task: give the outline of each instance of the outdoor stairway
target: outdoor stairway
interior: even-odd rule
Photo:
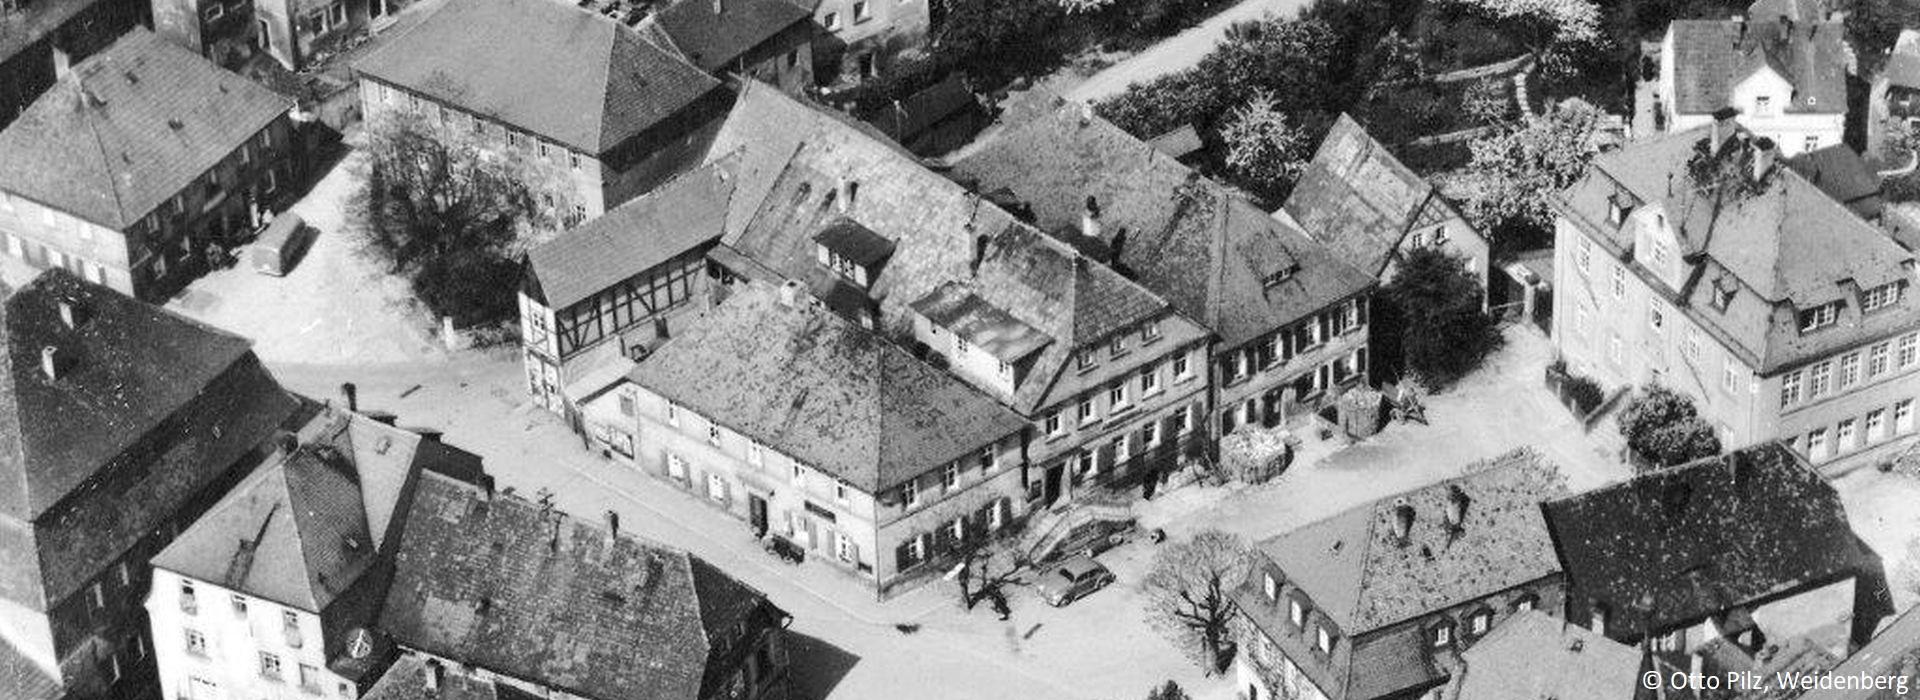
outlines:
[[[1026,556],[1029,561],[1037,562],[1045,560],[1057,547],[1082,526],[1098,521],[1132,521],[1134,517],[1130,504],[1114,503],[1076,503],[1046,510],[1030,521],[1018,543],[1018,552]]]

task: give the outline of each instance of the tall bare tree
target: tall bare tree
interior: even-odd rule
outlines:
[[[1239,611],[1230,594],[1231,589],[1243,583],[1249,569],[1249,547],[1239,536],[1219,530],[1204,530],[1185,542],[1168,546],[1156,555],[1152,568],[1143,582],[1149,622],[1166,634],[1212,676],[1225,669],[1224,651],[1231,635],[1232,623]]]

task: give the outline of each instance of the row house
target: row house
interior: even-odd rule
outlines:
[[[1853,531],[1838,492],[1802,457],[1779,442],[1769,442],[1684,465],[1641,474],[1606,487],[1550,501],[1542,506],[1567,582],[1566,619],[1619,642],[1641,645],[1672,668],[1698,669],[1701,655],[1712,673],[1745,668],[1792,637],[1816,632],[1807,621],[1848,620],[1846,647],[1832,650],[1843,656],[1869,641],[1879,622],[1895,611],[1881,558]]]
[[[1557,615],[1563,604],[1564,581],[1539,503],[1566,492],[1565,479],[1551,463],[1525,449],[1467,467],[1465,475],[1368,503],[1260,543],[1247,578],[1231,592],[1243,615],[1234,673],[1246,699],[1367,700],[1378,698],[1438,698],[1461,667],[1461,655],[1513,620],[1534,611]]]
[[[518,298],[523,356],[529,391],[537,404],[565,415],[569,398],[598,392],[624,375],[634,362],[671,337],[683,316],[706,309],[705,254],[721,236],[727,203],[734,190],[721,166],[701,167],[529,250]]]
[[[1034,224],[1119,270],[1213,333],[1208,423],[1223,435],[1242,425],[1274,426],[1308,417],[1340,389],[1364,383],[1368,365],[1367,301],[1374,284],[1372,271],[1347,264],[1339,250],[1315,241],[1297,226],[1278,219],[1074,103],[1036,89],[1018,97],[1005,109],[996,135],[954,163],[949,175],[982,191],[1005,193],[1014,209],[1030,214]]]
[[[1728,120],[1600,155],[1583,179],[1557,198],[1553,342],[1572,369],[1611,387],[1658,383],[1690,396],[1729,447],[1785,439],[1817,464],[1856,464],[1889,456],[1914,435],[1914,401],[1920,397],[1920,304],[1907,293],[1916,272],[1913,254],[1791,169],[1778,166],[1777,146]]]
[[[1340,260],[1348,261],[1383,282],[1391,280],[1399,262],[1411,249],[1435,248],[1461,259],[1483,288],[1492,288],[1491,243],[1436,187],[1407,167],[1350,116],[1344,113],[1336,119],[1276,216],[1293,220],[1315,240],[1330,248]]]
[[[8,124],[69,71],[72,66],[111,44],[122,35],[148,21],[146,4],[103,0],[13,0],[0,4],[0,129]]]
[[[152,591],[145,601],[159,673],[159,687],[164,698],[354,699],[372,684],[387,647],[374,633],[376,605],[388,580],[398,518],[423,468],[458,475],[478,468],[475,456],[358,414],[327,407],[282,440],[275,455],[243,480],[153,559]]]
[[[0,636],[26,663],[13,669],[80,698],[149,698],[156,692],[155,646],[142,605],[152,582],[148,562],[271,451],[274,435],[296,418],[296,400],[278,386],[251,351],[248,342],[84,281],[63,270],[52,270],[19,288],[5,300],[0,326],[10,358],[0,404],[9,456],[0,466],[0,572]]]
[[[812,4],[812,19],[817,27],[812,52],[815,62],[814,73],[819,84],[828,90],[852,88],[872,79],[893,74],[895,63],[924,49],[931,32],[933,0],[822,0]]]
[[[225,67],[236,69],[254,56],[265,56],[291,72],[311,69],[365,37],[376,23],[390,20],[391,3],[386,0],[151,0],[155,31],[168,40],[196,52]]]
[[[779,286],[748,282],[647,357],[620,383],[582,404],[594,440],[602,449],[742,520],[756,535],[780,538],[840,568],[885,596],[944,572],[958,549],[986,543],[1015,529],[1027,516],[1023,490],[1022,419],[989,396],[915,357],[885,338],[826,308],[796,283]]]
[[[581,8],[548,0],[451,0],[355,64],[363,112],[371,122],[396,114],[411,114],[477,140],[494,150],[511,152],[543,166],[534,185],[544,206],[570,227],[650,190],[697,159],[731,99],[722,84],[647,33]]]
[[[926,168],[910,154],[860,126],[772,89],[747,86],[707,158],[743,172],[730,208],[726,234],[708,255],[723,286],[751,279],[773,284],[796,280],[828,307],[932,359],[1026,418],[1035,437],[1029,451],[1028,498],[1036,506],[1069,502],[1076,487],[1103,484],[1117,487],[1170,470],[1184,454],[1207,446],[1202,426],[1210,381],[1206,369],[1207,332],[1163,299],[1072,245],[1042,233],[996,204]]]
[[[289,190],[301,171],[289,114],[293,102],[139,28],[77,66],[0,134],[0,234],[5,240],[5,254],[33,269],[61,267],[87,279],[148,301],[165,299],[207,269],[209,254],[228,251],[247,240],[276,200]]]
[[[1748,130],[1773,140],[1788,157],[1842,142],[1847,120],[1847,82],[1853,59],[1846,42],[1844,22],[1830,14],[1822,16],[1800,3],[1780,3],[1760,0],[1751,7],[1752,18],[1743,15],[1724,20],[1674,20],[1661,42],[1659,76],[1655,102],[1656,122],[1665,131],[1688,131],[1723,118],[1725,110],[1737,111]]]
[[[535,698],[699,700],[784,700],[789,697],[788,642],[783,631],[792,619],[762,594],[694,555],[621,533],[615,516],[603,526],[581,521],[549,506],[429,471],[421,473],[396,535],[392,582],[380,605],[381,631],[399,655],[362,698],[366,700],[410,700],[414,698]]]
[[[658,30],[675,50],[693,64],[717,77],[736,75],[770,84],[793,94],[814,87],[813,40],[817,29],[805,7],[785,0],[678,0],[656,8],[640,25],[642,31]]]

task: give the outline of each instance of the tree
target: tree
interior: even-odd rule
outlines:
[[[534,192],[547,184],[545,170],[515,157],[489,154],[471,139],[435,128],[419,117],[397,116],[380,119],[368,125],[365,158],[359,170],[362,186],[346,206],[350,226],[363,237],[364,247],[396,273],[408,279],[416,296],[431,311],[464,327],[494,322],[513,316],[519,269],[517,261],[533,231],[548,224]]]
[[[1469,142],[1470,162],[1454,181],[1454,188],[1463,200],[1465,213],[1480,230],[1495,236],[1495,243],[1500,244],[1499,233],[1517,226],[1550,231],[1554,217],[1550,203],[1553,197],[1578,179],[1593,156],[1591,137],[1600,112],[1582,100],[1570,99],[1552,107],[1546,114],[1532,116],[1512,127]]]
[[[1555,47],[1596,42],[1600,39],[1600,11],[1597,5],[1587,0],[1451,0],[1461,6],[1494,20],[1498,20],[1520,34],[1524,41],[1538,53]]]
[[[1618,418],[1619,428],[1630,449],[1658,467],[1669,467],[1716,455],[1721,452],[1722,446],[1712,426],[1700,417],[1691,399],[1661,385],[1647,384],[1622,410]]]
[[[1143,581],[1149,622],[1166,634],[1211,675],[1222,672],[1233,619],[1239,612],[1230,595],[1231,589],[1241,584],[1249,570],[1249,548],[1238,536],[1219,530],[1206,530],[1196,534],[1189,541],[1164,548],[1157,553],[1151,569]]]
[[[1477,368],[1491,352],[1504,342],[1494,319],[1481,311],[1484,289],[1476,275],[1468,270],[1464,259],[1430,246],[1407,250],[1391,279],[1381,288],[1376,322],[1398,345],[1405,368],[1431,387],[1446,387]]]
[[[1190,695],[1173,680],[1168,680],[1165,684],[1150,691],[1147,700],[1192,700]]]
[[[1261,90],[1255,92],[1248,102],[1235,109],[1229,117],[1221,135],[1226,151],[1225,163],[1229,172],[1236,176],[1237,182],[1262,196],[1277,200],[1285,195],[1303,169],[1309,156],[1306,137],[1277,106],[1271,93]]]
[[[1845,3],[1847,12],[1844,22],[1846,32],[1859,56],[1863,75],[1870,75],[1880,69],[1904,28],[1920,26],[1920,8],[1904,0],[1853,0]]]

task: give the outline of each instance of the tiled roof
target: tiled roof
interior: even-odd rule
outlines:
[[[519,697],[512,688],[443,668],[437,681],[437,689],[428,688],[430,668],[425,658],[412,654],[402,654],[359,700],[514,700]]]
[[[1444,202],[1429,202],[1440,197],[1432,185],[1405,166],[1349,116],[1342,114],[1333,124],[1283,207],[1312,237],[1333,249],[1339,258],[1375,276],[1382,273],[1398,245],[1415,222],[1423,206],[1444,206]]]
[[[674,46],[702,69],[711,72],[727,71],[736,59],[794,25],[810,22],[809,10],[787,0],[678,0],[655,11],[653,17],[671,38]]]
[[[1548,502],[1543,508],[1571,589],[1613,609],[1608,628],[1610,637],[1630,639],[1698,621],[1721,611],[1768,600],[1781,592],[1861,575],[1855,592],[1872,606],[1881,572],[1880,558],[1854,534],[1836,491],[1800,457],[1780,443],[1765,443],[1721,456],[1643,474],[1603,488]],[[1882,583],[1876,596],[1887,596]]]
[[[550,309],[563,309],[682,254],[719,239],[733,188],[722,165],[706,165],[676,178],[643,195],[534,247],[527,256],[537,294]]]
[[[984,191],[1004,189],[1031,209],[1042,230],[1078,232],[1089,196],[1099,207],[1100,234],[1107,249],[1118,245],[1121,264],[1137,281],[1219,335],[1223,346],[1233,347],[1294,322],[1372,285],[1371,269],[1353,268],[1291,225],[1274,219],[1242,198],[1098,117],[1088,117],[1080,106],[1036,89],[1017,98],[998,127],[953,165],[953,176]],[[1270,287],[1263,280],[1281,273],[1292,275],[1286,282]],[[1065,233],[1070,243],[1082,234]]]
[[[1920,687],[1920,670],[1907,665],[1907,660],[1920,650],[1920,608],[1910,608],[1876,634],[1870,642],[1850,655],[1838,665],[1830,669],[1829,675],[1838,678],[1883,676],[1897,678],[1904,676],[1908,681],[1908,688]],[[1898,700],[1904,696],[1896,692],[1896,688],[1856,688],[1815,689],[1801,696],[1804,700]]]
[[[1844,144],[1835,144],[1830,146],[1799,154],[1787,160],[1787,165],[1830,197],[1845,204],[1864,219],[1877,216],[1882,205],[1880,177],[1861,155]]]
[[[965,456],[1021,430],[1026,422],[985,394],[915,358],[881,336],[812,303],[802,292],[793,306],[784,305],[775,289],[755,282],[700,318],[639,364],[629,376],[635,383],[772,448],[838,477],[867,493],[878,493]]]
[[[371,77],[507,123],[590,154],[604,154],[720,87],[717,80],[628,26],[557,0],[450,0],[427,18],[357,64],[354,69]]]
[[[738,643],[726,637],[755,631],[736,623],[769,624],[782,615],[761,594],[716,572],[687,553],[609,532],[511,494],[494,497],[434,473],[423,473],[408,512],[382,617],[382,627],[402,646],[594,700],[654,699],[689,700],[713,696],[721,687],[707,667],[716,648]]]
[[[0,696],[12,700],[59,700],[65,696],[60,680],[28,658],[5,639],[0,637]]]
[[[142,28],[136,28],[109,47],[77,65],[0,133],[0,188],[109,228],[121,229],[135,223],[189,185],[294,106],[290,101]]]
[[[1637,201],[1660,203],[1681,241],[1683,259],[1698,265],[1697,283],[1680,290],[1663,289],[1680,309],[1763,375],[1909,328],[1920,315],[1920,305],[1905,297],[1892,308],[1862,318],[1850,307],[1838,325],[1810,333],[1800,333],[1795,311],[1850,298],[1846,280],[1863,289],[1907,278],[1903,268],[1914,256],[1790,168],[1774,167],[1759,192],[1750,192],[1734,183],[1708,188],[1693,185],[1687,167],[1697,148],[1713,132],[1710,124],[1599,155],[1583,179],[1561,194],[1559,207],[1614,255],[1624,258],[1633,243],[1633,228],[1608,224],[1609,198],[1624,191]],[[1746,132],[1725,136],[1720,158],[1733,159],[1730,168],[1749,171],[1753,150],[1744,146]],[[1713,308],[1716,285],[1737,291],[1726,312]]]
[[[1771,70],[1792,85],[1795,93],[1782,110],[1787,113],[1844,114],[1846,110],[1846,74],[1849,58],[1841,22],[1825,21],[1782,24],[1777,17],[1756,16],[1746,24],[1729,20],[1674,20],[1669,26],[1674,56],[1662,59],[1673,63],[1675,74],[1674,109],[1681,114],[1708,114],[1729,106],[1734,88],[1761,70]]]
[[[1565,492],[1564,480],[1557,468],[1532,451],[1522,449],[1469,467],[1466,475],[1375,501],[1262,542],[1258,548],[1310,596],[1317,607],[1350,637],[1552,575],[1560,570],[1538,504]],[[1467,496],[1464,524],[1455,533],[1443,519],[1455,489]],[[1410,505],[1416,514],[1407,541],[1400,541],[1393,530],[1398,506]]]
[[[1637,650],[1538,610],[1517,611],[1463,653],[1464,669],[1454,674],[1457,686],[1450,696],[1474,700],[1628,700],[1636,695],[1642,657]]]
[[[73,18],[104,0],[42,0],[36,2],[20,3],[8,11],[0,14],[0,63],[7,63],[22,51],[54,33]]]
[[[315,418],[299,435],[301,447],[290,456],[283,454],[255,471],[154,558],[153,566],[310,612],[321,613],[371,566],[409,478],[416,468],[415,449],[422,441],[418,435],[377,423],[365,417],[328,410]]]

